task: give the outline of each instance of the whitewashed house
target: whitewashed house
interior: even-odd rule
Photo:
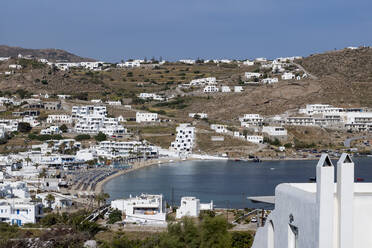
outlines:
[[[119,210],[123,212],[126,217],[124,222],[128,222],[148,224],[165,224],[166,220],[165,203],[162,195],[141,194],[140,196],[132,197],[125,199],[119,199],[111,201],[111,208]]]
[[[217,133],[226,133],[228,132],[227,125],[217,124],[212,124],[211,123],[210,128],[213,130]]]
[[[286,72],[282,74],[281,77],[282,80],[290,80],[295,79],[295,75],[293,73],[289,72]]]
[[[258,78],[262,76],[262,75],[261,73],[249,72],[245,72],[245,78],[248,79]]]
[[[302,126],[313,126],[315,125],[315,121],[313,117],[287,117],[286,119],[286,123],[287,125]]]
[[[244,90],[242,86],[234,86],[234,92],[237,93],[243,92]]]
[[[248,66],[253,66],[254,65],[254,61],[245,60],[243,63],[243,65]]]
[[[50,123],[63,124],[71,124],[72,122],[72,116],[70,115],[48,115],[46,122],[52,124]]]
[[[119,101],[106,101],[106,104],[113,106],[121,106],[121,101],[117,100]]]
[[[69,195],[64,195],[59,193],[53,192],[47,192],[45,193],[40,193],[36,194],[36,198],[40,199],[44,207],[51,207],[51,209],[59,209],[68,208],[72,206],[73,202],[72,197]],[[50,202],[48,202],[47,197],[50,193],[54,198],[54,201]]]
[[[123,63],[119,63],[118,62],[117,67],[122,68],[131,68],[140,67],[141,65],[140,61],[127,61]]]
[[[206,113],[189,113],[189,117],[194,118],[196,118],[197,115],[197,118],[202,119],[206,119],[208,118],[208,114]]]
[[[203,90],[204,93],[214,93],[219,91],[219,88],[214,85],[207,85]]]
[[[244,116],[239,118],[240,123],[241,121],[241,126],[244,127],[258,126],[262,126],[263,122],[263,117],[262,117],[258,114],[244,114]]]
[[[262,128],[262,132],[268,134],[270,136],[287,136],[287,131],[284,127],[270,126],[265,126]]]
[[[326,153],[322,155],[316,167],[316,183],[283,183],[278,185],[275,190],[275,208],[267,218],[265,225],[257,230],[252,248],[294,248],[298,247],[313,248],[351,248],[372,247],[372,237],[369,233],[372,229],[371,214],[372,201],[371,197],[372,191],[372,183],[355,183],[354,168],[354,163],[349,155],[344,153],[340,158],[335,167]],[[336,183],[335,180],[335,168],[336,170]]]
[[[269,84],[278,83],[278,81],[279,83],[278,78],[265,78],[260,81],[264,84]]]
[[[155,122],[159,121],[158,116],[158,114],[156,113],[140,112],[136,112],[136,121],[137,123],[148,122]]]
[[[189,59],[182,59],[178,61],[185,64],[195,64],[195,60]]]
[[[247,137],[246,138],[248,142],[257,143],[255,144],[262,143],[263,143],[263,136],[257,135],[247,135]]]
[[[18,69],[16,70],[22,69],[22,65],[14,64],[10,64],[9,67],[9,69]]]
[[[229,86],[221,86],[221,92],[226,93],[232,92],[231,91],[231,90]]]
[[[61,134],[62,132],[59,128],[58,126],[51,126],[45,129],[42,129],[40,132],[41,135],[48,135]]]
[[[215,77],[208,77],[208,78],[192,79],[194,80],[190,81],[189,85],[192,86],[197,86],[212,85],[216,85],[217,83],[217,81]]]
[[[213,200],[209,203],[200,203],[200,200],[195,197],[181,197],[181,202],[179,207],[176,211],[176,219],[180,219],[184,217],[198,217],[200,213],[201,210],[213,210]]]
[[[41,203],[31,202],[31,199],[27,200],[28,199],[12,198],[6,199],[0,199],[0,222],[5,222],[14,225],[20,226],[29,223],[33,224],[40,220],[43,215],[42,207],[43,207]]]

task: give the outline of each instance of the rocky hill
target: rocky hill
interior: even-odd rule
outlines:
[[[346,81],[361,82],[372,82],[372,48],[366,47],[356,49],[346,49],[335,51],[312,55],[303,59],[298,62],[304,67],[311,73],[319,77],[333,77],[342,80]]]
[[[87,61],[95,61],[94,59],[81,57],[60,49],[29,49],[18,47],[13,47],[4,45],[0,45],[0,57],[17,57],[19,53],[20,54],[24,56],[31,55],[32,57],[39,58],[44,58],[51,62],[64,61],[76,62]]]

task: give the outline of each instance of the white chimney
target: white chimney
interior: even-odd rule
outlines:
[[[338,240],[339,248],[348,248],[353,247],[353,208],[354,186],[354,164],[350,157],[347,153],[343,153],[337,163],[337,194],[338,216]]]
[[[316,201],[318,214],[317,216],[318,220],[317,247],[320,248],[329,248],[333,247],[334,230],[334,166],[331,161],[327,154],[322,154],[322,155],[317,165],[316,172],[316,182],[317,186],[316,197]]]

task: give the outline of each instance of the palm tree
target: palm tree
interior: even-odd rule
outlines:
[[[96,195],[95,199],[97,202],[99,208],[101,205],[101,203],[106,203],[106,200],[111,196],[107,193],[102,192],[100,193],[97,195]]]
[[[54,203],[55,199],[54,195],[50,194],[48,194],[45,199],[47,201],[49,209],[50,208],[51,208],[52,203]]]

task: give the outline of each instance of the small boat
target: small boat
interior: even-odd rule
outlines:
[[[256,156],[253,160],[253,162],[260,163],[258,162],[263,162],[257,157]]]
[[[358,182],[363,182],[364,180],[364,178],[357,177],[356,180]]]
[[[310,181],[312,182],[316,182],[316,177],[310,177],[309,180]]]
[[[241,159],[236,159],[233,161],[237,162],[241,161]]]

